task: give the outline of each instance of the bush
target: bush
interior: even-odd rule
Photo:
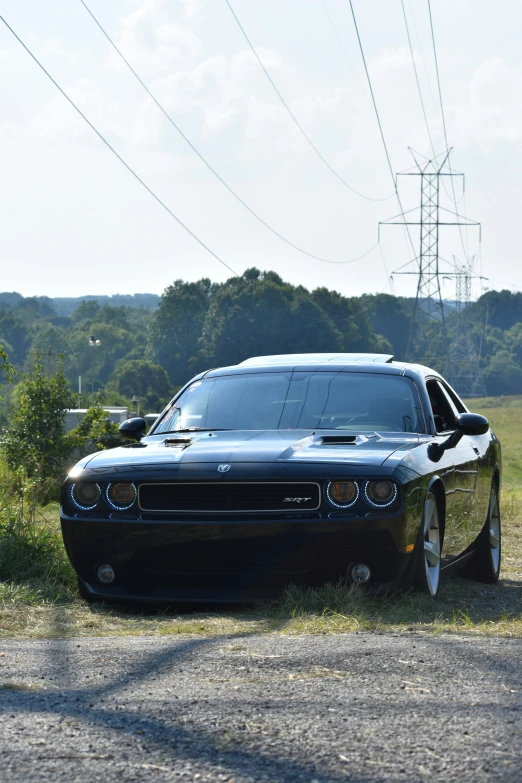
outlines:
[[[78,425],[68,434],[70,451],[75,449],[80,456],[85,456],[93,452],[107,449],[122,445],[126,442],[119,434],[118,426],[110,421],[107,414],[99,404],[88,409],[85,415]]]
[[[0,441],[0,446],[10,469],[15,472],[23,468],[24,474],[30,478],[36,477],[44,481],[50,478],[59,479],[63,477],[67,459],[72,449],[70,438],[64,432],[65,412],[72,402],[72,395],[61,369],[48,379],[45,373],[41,360],[37,357],[34,372],[22,378],[17,388],[18,396],[18,404],[13,411],[9,427]]]

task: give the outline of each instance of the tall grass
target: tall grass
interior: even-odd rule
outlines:
[[[54,502],[42,506],[42,501],[48,494],[49,488],[36,481],[27,478],[21,471],[12,472],[3,466],[0,470],[0,598],[5,600],[21,598],[29,602],[70,600],[75,591],[75,578],[65,552],[59,528],[58,504]]]

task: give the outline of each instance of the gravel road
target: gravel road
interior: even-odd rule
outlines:
[[[111,637],[45,641],[11,640],[0,642],[0,780],[4,783],[60,780],[83,783],[122,781],[226,781],[240,783],[255,781],[319,783],[397,781],[518,782],[522,781],[522,641],[496,638],[360,633],[330,636],[227,636],[216,638]]]

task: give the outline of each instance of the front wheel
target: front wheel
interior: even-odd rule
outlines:
[[[440,580],[441,556],[441,529],[438,504],[433,493],[428,491],[425,499],[422,519],[416,546],[416,560],[414,581],[417,588],[433,597],[437,596]]]
[[[499,578],[501,559],[501,525],[498,488],[494,482],[491,488],[487,519],[483,528],[477,540],[474,554],[463,574],[483,583],[495,584]]]

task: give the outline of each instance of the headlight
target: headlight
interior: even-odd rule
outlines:
[[[101,493],[98,484],[91,482],[72,484],[69,489],[69,496],[74,506],[83,511],[88,511],[94,509],[99,502]]]
[[[117,483],[111,483],[107,486],[106,493],[106,499],[109,506],[116,510],[125,510],[131,507],[135,501],[137,494],[136,486],[132,483],[124,482],[119,482]]]
[[[396,484],[394,482],[386,480],[375,480],[373,481],[367,481],[364,490],[365,498],[369,504],[375,507],[385,507],[391,505],[397,497],[398,492]]]
[[[326,495],[328,500],[333,506],[341,508],[346,508],[353,505],[356,502],[359,495],[359,488],[356,482],[352,481],[329,481],[326,486]]]

